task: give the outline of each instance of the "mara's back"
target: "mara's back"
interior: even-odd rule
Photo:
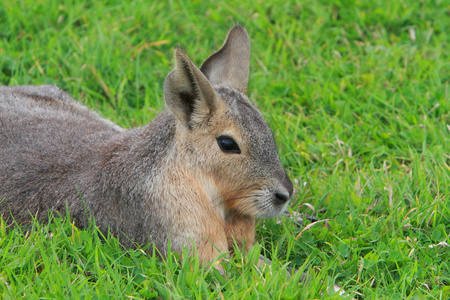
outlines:
[[[46,213],[46,199],[62,199],[73,198],[74,192],[62,187],[74,177],[79,176],[79,172],[87,162],[83,157],[91,157],[101,144],[123,130],[111,122],[101,118],[99,115],[83,106],[73,99],[66,93],[55,86],[45,85],[35,86],[0,87],[0,199],[3,203],[0,207],[0,211],[7,219],[10,212],[17,219],[30,219],[30,212]],[[60,210],[64,208],[65,202],[52,203],[52,207]],[[14,201],[15,205],[8,203]]]

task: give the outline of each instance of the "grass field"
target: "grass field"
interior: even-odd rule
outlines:
[[[450,37],[450,5],[445,1],[365,1],[359,0],[323,1],[230,1],[219,3],[212,1],[72,1],[0,0],[0,85],[56,84],[104,116],[126,128],[146,124],[164,107],[162,83],[172,67],[173,49],[180,45],[198,65],[221,45],[229,28],[236,24],[245,25],[252,39],[252,53],[249,95],[259,107],[274,132],[281,159],[297,189],[289,209],[330,221],[299,226],[291,219],[258,220],[256,246],[245,256],[238,253],[226,264],[227,278],[207,268],[201,268],[195,258],[181,263],[176,254],[163,261],[142,249],[123,251],[115,238],[109,236],[104,239],[94,226],[81,230],[72,225],[69,218],[53,218],[50,223],[35,223],[30,226],[10,228],[0,223],[0,294],[2,299],[151,299],[327,299],[341,297],[328,288],[335,282],[347,291],[342,297],[372,299],[450,299],[450,293]],[[261,252],[274,263],[263,270],[253,266]],[[289,267],[301,270],[290,277],[285,270]],[[301,272],[307,272],[309,280],[300,281]]]

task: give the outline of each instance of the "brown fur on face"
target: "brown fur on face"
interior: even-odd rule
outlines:
[[[18,221],[30,220],[32,215],[45,216],[49,210],[65,213],[67,208],[78,226],[86,227],[93,217],[101,231],[116,234],[125,246],[131,247],[135,244],[153,243],[165,256],[169,239],[172,251],[179,252],[193,242],[202,261],[210,261],[233,248],[234,243],[249,250],[254,242],[254,225],[256,217],[274,217],[284,210],[293,191],[292,184],[281,165],[271,131],[260,113],[245,96],[249,77],[250,45],[246,31],[240,26],[231,29],[222,48],[205,60],[199,70],[182,50],[175,50],[176,66],[163,83],[167,110],[150,123],[140,128],[125,130],[93,113],[55,86],[32,86],[0,87],[0,200],[0,212],[9,222],[13,216]],[[219,143],[224,136],[232,140],[240,151],[231,151]]]

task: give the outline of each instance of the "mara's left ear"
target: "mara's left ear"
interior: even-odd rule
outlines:
[[[164,84],[164,91],[165,101],[169,109],[177,118],[182,124],[188,128],[192,128],[213,114],[217,106],[218,98],[211,84],[205,76],[194,64],[182,50],[178,49],[175,52],[176,65],[174,69],[166,78]]]
[[[250,54],[250,43],[248,35],[245,29],[240,26],[234,26],[229,32],[223,47],[205,60],[200,69],[204,75],[208,78],[212,85],[222,85],[231,87],[238,90],[243,93],[246,94],[249,78]]]

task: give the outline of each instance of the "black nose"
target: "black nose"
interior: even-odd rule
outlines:
[[[293,183],[292,182],[287,175],[286,176],[283,183],[285,187],[288,191],[289,193],[289,197],[291,197],[294,191]]]
[[[279,192],[277,192],[274,194],[275,198],[275,204],[277,205],[281,205],[285,203],[289,200],[289,196],[290,195]]]

